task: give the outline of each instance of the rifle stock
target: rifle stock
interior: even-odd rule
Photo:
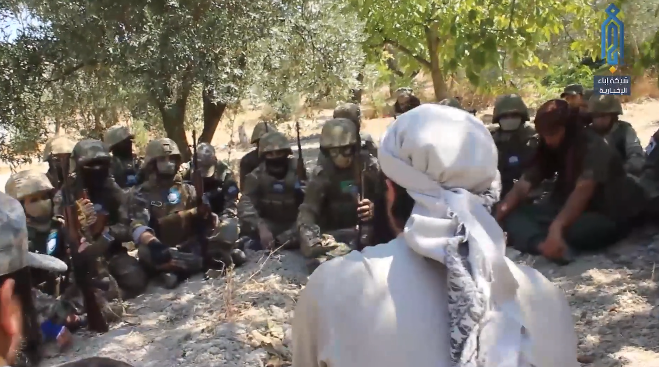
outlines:
[[[361,145],[360,124],[357,124],[357,144],[355,148],[354,157],[355,181],[355,185],[358,187],[357,202],[358,203],[364,198],[363,177],[363,163],[361,159]],[[356,245],[358,250],[361,251],[364,247],[362,241],[363,229],[363,225],[362,221],[358,219],[357,226]]]
[[[304,162],[301,144],[300,135],[300,131],[299,120],[296,119],[296,133],[297,137],[298,157],[297,164],[296,168],[298,179],[302,181],[307,181],[308,178]]]
[[[63,203],[66,232],[71,255],[74,279],[82,294],[83,302],[88,318],[88,328],[93,331],[103,333],[109,330],[108,325],[102,313],[92,285],[89,272],[90,260],[85,259],[78,251],[82,240],[82,233],[83,229],[78,220],[78,211],[77,204],[65,180],[61,190]],[[62,168],[65,178],[67,177],[68,167],[66,163]]]

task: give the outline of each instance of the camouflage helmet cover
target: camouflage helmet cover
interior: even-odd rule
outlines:
[[[77,166],[83,166],[89,162],[94,161],[103,161],[110,162],[111,157],[104,143],[98,140],[92,139],[86,139],[77,143],[74,147],[72,157]]]
[[[438,103],[440,105],[444,105],[460,109],[464,109],[463,108],[461,104],[457,99],[453,98],[448,98],[443,100]]]
[[[34,253],[29,252],[27,224],[27,219],[22,206],[17,200],[4,193],[0,193],[0,231],[3,235],[0,239],[0,275],[4,275],[13,273],[26,267],[36,268],[56,272],[65,272],[68,268],[64,262],[52,256]]]
[[[277,131],[277,130],[272,123],[264,121],[259,121],[261,122],[257,123],[253,130],[252,137],[251,135],[250,143],[253,144],[257,143],[262,137],[262,136],[268,132],[273,131]]]
[[[395,100],[399,103],[405,103],[413,95],[413,91],[411,88],[407,87],[401,87],[403,88],[398,88],[394,93]]]
[[[352,103],[345,103],[335,108],[333,114],[333,118],[343,118],[348,119],[352,121],[357,124],[360,124],[361,118],[361,110],[358,104]]]
[[[336,118],[326,122],[322,128],[320,140],[320,147],[326,149],[331,148],[348,146],[357,143],[357,130],[355,124],[350,120],[343,118]]]
[[[594,113],[607,113],[619,115],[623,114],[621,103],[617,97],[613,95],[592,95],[588,102],[588,108],[589,112]]]
[[[144,165],[148,164],[153,160],[159,157],[164,157],[174,155],[180,156],[180,152],[178,147],[176,143],[172,140],[168,138],[161,138],[150,141],[147,145],[145,152]]]
[[[498,121],[499,117],[505,114],[518,114],[522,116],[524,121],[528,121],[530,118],[528,109],[521,96],[517,94],[509,94],[507,95],[503,95],[498,97],[495,103],[493,114],[493,121]]]
[[[49,160],[52,155],[63,154],[71,154],[77,142],[64,135],[60,135],[53,138],[47,141],[44,148],[43,157],[44,162]]]
[[[203,177],[210,177],[214,174],[215,170],[215,166],[217,162],[216,152],[214,147],[208,143],[202,143],[197,146],[197,161],[196,163]]]
[[[8,180],[5,186],[5,193],[18,200],[22,200],[24,197],[38,193],[54,190],[54,188],[46,174],[33,170],[24,170],[12,175]]]
[[[284,150],[288,150],[291,151],[291,146],[287,138],[284,134],[277,131],[272,131],[267,133],[262,136],[259,145],[259,157],[265,153]]]
[[[109,128],[104,134],[103,140],[110,150],[114,145],[115,145],[127,139],[135,137],[134,136],[127,127],[122,125],[114,125]]]

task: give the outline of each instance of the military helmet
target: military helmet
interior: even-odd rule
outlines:
[[[361,118],[361,110],[358,104],[351,103],[346,103],[336,107],[333,113],[333,118],[343,118],[348,119],[352,121],[357,124],[360,124]]]
[[[447,98],[437,103],[440,105],[444,105],[460,109],[464,109],[463,108],[461,104],[457,99],[453,98]]]
[[[164,157],[174,155],[180,156],[180,152],[178,147],[176,143],[172,140],[168,138],[159,138],[151,141],[147,144],[144,161],[144,165],[148,165],[151,161],[159,157]]]
[[[64,135],[60,135],[53,138],[47,141],[44,148],[43,157],[44,162],[49,160],[53,155],[62,154],[71,154],[77,142]]]
[[[517,94],[509,94],[500,96],[496,99],[493,114],[493,121],[498,121],[499,117],[505,114],[511,114],[513,113],[521,115],[523,117],[523,121],[528,121],[530,118],[528,109],[521,96]]]
[[[258,142],[262,137],[265,133],[272,131],[277,131],[277,130],[272,123],[264,121],[259,121],[261,122],[257,123],[253,130],[253,132],[250,141],[253,144]]]
[[[260,140],[259,147],[259,157],[265,153],[283,150],[287,150],[291,151],[291,146],[287,138],[283,133],[276,131],[272,131],[263,135]]]
[[[73,149],[72,158],[78,167],[83,166],[88,163],[94,161],[103,161],[110,162],[111,157],[104,143],[99,140],[91,139],[86,139],[77,143]]]
[[[54,188],[46,174],[33,170],[24,170],[10,176],[5,186],[5,193],[18,200],[21,200],[25,197],[34,194],[54,190]]]
[[[108,146],[108,149],[110,149],[115,145],[127,139],[134,137],[126,126],[120,125],[114,125],[109,128],[104,134],[103,139],[104,143]]]
[[[588,109],[590,113],[607,113],[619,115],[623,114],[621,103],[617,97],[613,95],[592,95],[588,102]]]
[[[326,122],[322,128],[320,140],[320,147],[324,149],[348,146],[357,143],[357,130],[355,124],[350,120],[343,118],[335,118]]]

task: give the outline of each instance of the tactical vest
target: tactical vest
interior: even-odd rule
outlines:
[[[300,188],[295,169],[295,164],[291,161],[288,172],[283,180],[278,180],[267,174],[260,175],[259,188],[261,195],[261,199],[257,206],[259,209],[259,215],[263,218],[278,223],[293,223],[297,220],[298,210],[298,195]],[[265,168],[262,166],[264,173]]]
[[[171,187],[166,188],[148,185],[139,190],[139,194],[147,201],[150,214],[150,221],[149,225],[156,231],[157,236],[163,244],[173,247],[187,240],[190,235],[191,225],[188,216],[181,216],[179,221],[168,221],[167,226],[162,226],[158,225],[158,220],[173,214],[185,211],[192,208],[188,207],[189,198],[187,190],[184,183],[175,181]]]
[[[355,184],[354,177],[354,171],[352,168],[344,169],[337,169],[332,166],[323,169],[322,174],[329,175],[330,183],[325,196],[323,206],[320,211],[319,225],[323,231],[329,231],[348,228],[356,226],[357,222],[357,205],[356,198],[358,188]]]
[[[633,128],[630,124],[624,121],[617,121],[614,125],[612,129],[605,137],[605,139],[609,145],[615,148],[615,149],[623,160],[624,161],[628,159],[627,155],[626,144],[626,135],[629,130]]]
[[[498,152],[498,168],[501,174],[502,186],[502,197],[512,188],[514,181],[519,179],[535,153],[537,146],[537,142],[534,129],[530,125],[526,125],[514,132],[503,132],[499,129],[494,129],[492,133]]]
[[[116,157],[113,157],[112,162],[112,174],[114,177],[116,183],[122,188],[126,188],[134,186],[138,183],[137,176],[137,167],[134,159],[122,160]]]

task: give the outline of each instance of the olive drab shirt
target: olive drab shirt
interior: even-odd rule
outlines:
[[[110,172],[118,185],[123,189],[132,187],[138,184],[137,174],[138,174],[140,167],[140,161],[136,158],[128,159],[121,159],[118,157],[112,155]]]
[[[659,149],[656,148],[659,143],[659,129],[653,135],[645,149],[646,159],[639,179],[639,183],[644,190],[649,199],[653,199],[659,197]]]
[[[561,168],[554,172],[546,167],[540,167],[540,163],[532,166],[524,172],[524,178],[535,186],[539,185],[542,180],[552,178],[556,172],[556,181],[549,198],[556,204],[563,205],[576,186],[576,182],[580,179],[592,179],[598,184],[586,210],[601,213],[616,221],[627,221],[638,215],[643,209],[645,200],[643,191],[633,178],[626,173],[623,167],[623,163],[618,154],[597,134],[589,130],[585,130],[583,134],[576,143],[578,149],[571,149],[571,153],[567,153],[568,160],[572,157],[577,162],[561,164]],[[574,174],[570,174],[565,167],[581,167]],[[577,156],[576,152],[581,152]]]
[[[635,176],[641,174],[645,160],[645,153],[636,132],[630,123],[619,121],[613,124],[611,131],[603,138],[621,155],[619,156],[623,159],[625,171]]]
[[[140,227],[149,227],[153,229],[156,235],[163,244],[173,247],[184,242],[194,234],[193,221],[196,210],[196,192],[194,186],[183,182],[179,174],[172,182],[162,183],[157,180],[155,175],[151,175],[144,183],[131,189],[128,194],[126,204],[130,219],[131,232]]]
[[[221,217],[230,217],[235,218],[238,214],[238,199],[240,191],[238,188],[233,171],[222,161],[217,161],[214,172],[212,176],[204,178],[204,189],[205,193],[209,194],[209,200],[212,212]],[[182,165],[179,173],[184,181],[190,181],[192,171],[189,162]]]
[[[278,224],[278,227],[290,227],[295,225],[298,215],[298,208],[302,200],[302,188],[296,172],[297,159],[290,158],[288,171],[285,177],[279,180],[268,174],[264,162],[246,176],[243,191],[238,206],[239,218],[252,230],[256,230],[262,221]]]
[[[369,133],[360,132],[361,143],[362,147],[362,151],[371,155],[372,157],[377,158],[377,147],[374,142],[372,137]],[[322,166],[331,165],[331,162],[327,156],[320,151],[317,160],[317,166]]]
[[[516,131],[510,132],[501,131],[498,125],[493,125],[489,128],[498,150],[498,168],[501,174],[502,188],[502,197],[506,195],[513,186],[515,180],[518,180],[522,175],[523,171],[528,165],[533,158],[538,145],[538,138],[534,128],[531,124],[527,123]]]
[[[239,165],[239,170],[240,190],[244,192],[244,185],[245,177],[251,172],[258,167],[261,161],[258,155],[258,149],[254,149],[241,158]]]
[[[297,222],[299,228],[303,226],[309,227],[318,226],[322,232],[348,228],[357,226],[357,204],[356,197],[359,189],[355,184],[355,168],[337,169],[328,158],[325,164],[317,166],[306,187],[305,199],[300,206]],[[375,203],[378,196],[383,194],[379,164],[375,158],[363,150],[361,159],[364,167],[362,186],[366,197]]]

